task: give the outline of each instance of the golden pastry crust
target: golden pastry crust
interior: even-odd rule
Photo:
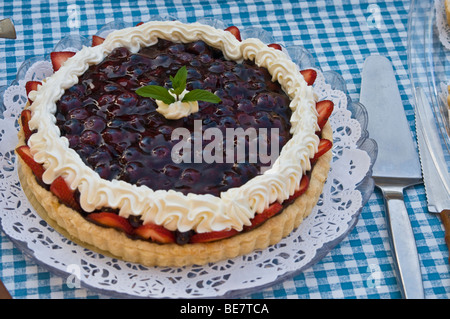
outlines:
[[[447,22],[450,26],[450,0],[445,0],[445,8],[446,14]]]
[[[43,219],[65,236],[77,243],[87,248],[125,261],[137,263],[147,266],[183,266],[196,264],[198,265],[232,258],[249,253],[257,249],[264,249],[271,245],[275,244],[288,235],[301,224],[304,218],[308,216],[318,200],[321,193],[329,171],[332,154],[331,150],[318,159],[311,174],[310,183],[307,191],[279,214],[271,218],[260,226],[250,231],[242,233],[226,239],[208,243],[200,243],[180,245],[174,244],[159,244],[137,239],[131,239],[122,232],[115,229],[100,226],[88,221],[78,212],[60,203],[57,197],[38,184],[30,168],[17,156],[20,164],[18,168],[21,184],[30,201]],[[322,130],[322,138],[332,140],[332,130],[329,121]],[[23,132],[22,129],[19,133],[19,146],[24,144]]]

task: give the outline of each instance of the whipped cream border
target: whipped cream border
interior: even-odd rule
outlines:
[[[258,39],[250,38],[240,42],[229,32],[198,23],[186,24],[176,21],[151,21],[135,27],[114,31],[108,35],[102,44],[94,47],[84,47],[43,83],[40,89],[29,97],[34,101],[30,106],[32,117],[29,123],[31,129],[38,129],[27,141],[35,160],[45,166],[43,181],[50,185],[57,177],[62,176],[73,190],[79,189],[81,206],[87,213],[106,206],[119,210],[119,214],[125,218],[131,215],[140,216],[144,223],[154,223],[165,227],[170,230],[206,232],[230,229],[242,230],[244,225],[250,225],[255,214],[263,212],[274,201],[283,202],[298,189],[303,174],[311,168],[310,160],[317,151],[319,138],[315,133],[318,129],[315,105],[317,98],[313,91],[300,74],[298,66],[290,60],[284,52],[269,47]],[[132,52],[138,52],[141,47],[150,46],[157,42],[159,38],[185,43],[201,40],[222,51],[227,59],[241,62],[245,59],[253,60],[257,65],[266,68],[272,76],[272,81],[278,81],[291,100],[290,107],[292,111],[291,122],[292,138],[286,143],[272,167],[261,175],[255,177],[240,187],[229,189],[218,197],[211,195],[185,194],[175,191],[153,190],[146,186],[138,186],[117,180],[110,181],[103,179],[94,171],[85,165],[79,155],[69,147],[69,142],[65,137],[61,137],[59,129],[55,124],[56,103],[68,88],[78,83],[78,79],[91,65],[100,63],[113,49],[122,46],[126,47]]]

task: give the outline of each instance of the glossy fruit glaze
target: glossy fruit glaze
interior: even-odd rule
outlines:
[[[57,103],[56,121],[62,135],[68,139],[71,147],[79,154],[83,161],[103,178],[109,180],[117,179],[138,185],[145,185],[155,190],[175,190],[184,193],[211,194],[216,196],[230,188],[240,186],[260,173],[262,166],[267,165],[260,162],[250,163],[247,157],[244,163],[206,163],[183,162],[177,164],[172,160],[171,150],[180,140],[171,138],[173,130],[179,127],[187,128],[191,133],[194,144],[194,120],[201,120],[202,129],[217,128],[226,136],[226,128],[279,128],[279,149],[290,139],[290,101],[277,82],[272,82],[270,74],[250,61],[239,63],[225,60],[222,53],[200,41],[187,44],[175,43],[160,39],[156,45],[142,49],[136,54],[131,53],[125,48],[117,48],[99,64],[91,66],[79,79],[79,83],[68,89]],[[149,84],[171,87],[169,76],[173,76],[183,64],[188,68],[187,90],[202,89],[211,91],[223,100],[218,104],[199,102],[199,112],[178,120],[168,120],[156,111],[157,105],[153,99],[141,97],[135,93],[136,89]],[[203,149],[211,140],[203,140]],[[248,144],[244,155],[249,155]],[[270,151],[270,134],[267,147]]]

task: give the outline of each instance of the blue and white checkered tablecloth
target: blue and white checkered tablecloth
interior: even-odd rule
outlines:
[[[105,24],[116,19],[134,23],[149,20],[152,15],[171,16],[192,22],[199,18],[208,17],[224,20],[225,24],[243,27],[255,26],[271,32],[278,42],[287,45],[301,45],[311,52],[323,70],[332,70],[341,74],[346,82],[349,95],[354,100],[358,100],[361,83],[361,69],[364,61],[370,54],[380,54],[388,57],[393,63],[407,117],[413,127],[414,120],[412,92],[407,70],[407,31],[410,0],[321,0],[315,1],[297,0],[293,1],[269,0],[247,1],[225,0],[157,1],[153,2],[112,0],[100,2],[86,1],[44,1],[6,0],[0,3],[0,18],[11,18],[16,26],[17,40],[0,39],[0,86],[7,85],[13,81],[22,62],[32,56],[48,54],[59,40],[72,32],[87,36],[94,34]],[[401,298],[394,270],[387,229],[383,199],[376,189],[361,214],[359,221],[349,235],[319,262],[300,274],[258,292],[242,296],[249,299],[268,298]],[[450,272],[443,228],[438,216],[427,213],[424,187],[421,185],[407,189],[405,197],[419,252],[426,298],[450,298]],[[2,233],[0,239],[0,277],[14,298],[109,298],[86,289],[69,288],[63,278],[51,273],[28,258]],[[75,7],[79,11],[80,23],[75,29],[70,22],[70,11]]]

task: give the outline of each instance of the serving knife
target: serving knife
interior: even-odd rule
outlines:
[[[443,149],[436,124],[431,107],[422,89],[420,87],[416,89],[416,124],[417,138],[426,194],[428,211],[432,213],[439,213],[443,223],[445,231],[445,240],[450,250],[450,177],[448,171]]]
[[[424,297],[424,293],[419,259],[413,231],[406,206],[405,207],[403,192],[405,188],[422,183],[422,177],[419,157],[404,110],[393,68],[391,62],[383,56],[374,55],[367,58],[363,66],[360,102],[366,107],[369,119],[368,124],[369,135],[378,143],[378,152],[377,159],[373,167],[373,177],[376,187],[380,189],[384,199],[391,249],[398,282],[403,298],[420,299]]]

